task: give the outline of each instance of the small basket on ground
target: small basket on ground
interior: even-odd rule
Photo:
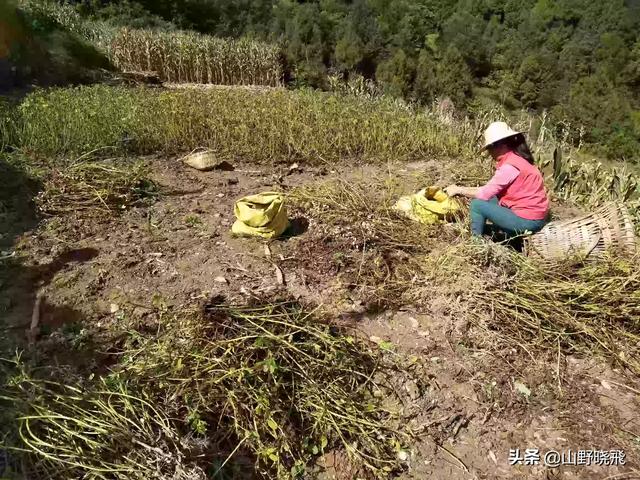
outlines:
[[[220,170],[230,171],[234,169],[233,165],[224,160],[220,160],[215,152],[210,150],[202,150],[200,151],[195,151],[186,156],[181,159],[183,163],[193,168],[201,171]]]
[[[621,203],[608,203],[592,213],[573,219],[551,222],[539,232],[524,238],[524,251],[527,256],[547,260],[561,260],[571,256],[579,256],[591,259],[601,258],[609,250],[630,253],[634,252],[636,248],[636,242],[633,222],[627,208]]]

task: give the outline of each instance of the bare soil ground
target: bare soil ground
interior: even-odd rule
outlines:
[[[15,257],[3,261],[0,283],[1,309],[7,328],[20,336],[28,326],[37,292],[44,294],[39,340],[31,348],[69,330],[106,329],[123,307],[133,307],[134,315],[144,318],[157,302],[178,307],[202,303],[215,296],[237,301],[277,294],[293,296],[314,304],[323,304],[374,342],[390,341],[398,352],[425,358],[429,365],[428,389],[420,392],[414,384],[404,385],[421,414],[411,421],[425,432],[410,454],[410,467],[403,478],[468,480],[476,479],[640,479],[640,383],[597,358],[569,358],[558,352],[545,356],[525,354],[504,347],[490,333],[465,321],[461,297],[450,291],[440,293],[435,285],[431,300],[395,311],[369,312],[341,283],[341,260],[335,239],[331,241],[313,218],[301,218],[294,208],[290,213],[298,228],[298,235],[269,243],[270,259],[261,240],[232,238],[233,202],[245,194],[336,178],[358,181],[374,174],[401,176],[409,191],[416,186],[416,176],[428,170],[440,185],[451,180],[434,162],[380,168],[371,166],[311,168],[289,172],[287,166],[265,167],[238,164],[235,171],[197,172],[173,160],[150,159],[156,180],[170,191],[151,206],[133,209],[117,217],[71,217],[46,219],[36,226],[26,206],[14,236],[7,234],[2,240],[4,249],[17,252]],[[580,466],[551,469],[540,466],[509,466],[509,451],[516,448],[565,451],[623,449],[627,454],[625,467]],[[324,457],[322,478],[357,478],[339,451]],[[531,391],[527,396],[515,388],[518,381]],[[100,354],[94,356],[76,361],[100,362]],[[284,275],[282,283],[277,280],[276,265]],[[572,215],[575,210],[563,209],[561,215]]]

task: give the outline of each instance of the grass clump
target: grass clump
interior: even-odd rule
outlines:
[[[7,380],[0,397],[6,408],[3,416],[15,426],[14,437],[4,438],[4,447],[18,455],[27,454],[23,465],[13,465],[14,470],[22,469],[29,478],[146,479],[153,478],[204,479],[197,468],[185,466],[178,433],[164,413],[156,409],[147,399],[133,395],[128,386],[116,379],[104,379],[88,388],[35,379],[19,360],[3,366],[13,374]]]
[[[450,278],[453,272],[475,279],[465,294],[471,302],[465,313],[480,325],[501,333],[504,337],[532,354],[541,350],[561,350],[567,354],[591,355],[597,353],[627,368],[635,374],[640,374],[640,264],[637,257],[622,257],[612,253],[602,261],[586,265],[570,261],[549,265],[541,265],[501,246],[464,243],[457,246],[438,259],[439,278]]]
[[[49,171],[43,183],[43,188],[36,198],[37,209],[43,214],[53,216],[73,212],[79,212],[95,214],[116,213],[155,197],[158,193],[158,187],[149,177],[149,171],[143,163],[114,163],[84,161],[62,168],[56,166]]]
[[[228,478],[231,472],[243,472],[234,478],[299,478],[313,471],[313,461],[327,451],[344,450],[363,477],[386,478],[404,467],[397,454],[410,438],[405,414],[393,401],[401,378],[413,378],[411,367],[403,364],[402,357],[360,340],[345,329],[327,324],[319,315],[291,302],[247,307],[212,305],[201,315],[186,313],[160,316],[157,334],[128,333],[118,341],[122,348],[111,374],[75,388],[35,381],[23,373],[13,374],[5,385],[2,397],[17,426],[12,437],[14,451],[23,455],[26,463],[36,465],[47,478],[206,478],[193,472],[207,473],[208,478]],[[181,472],[191,472],[193,476],[170,476]]]
[[[168,388],[172,397],[182,399],[204,424],[200,424],[202,433],[209,436],[220,452],[232,447],[247,450],[257,459],[259,472],[267,478],[288,478],[302,474],[312,458],[332,448],[344,448],[355,463],[372,473],[387,474],[401,468],[395,456],[402,445],[402,437],[397,431],[396,415],[382,406],[379,394],[390,395],[385,385],[393,366],[381,351],[375,350],[341,329],[327,325],[311,313],[294,304],[279,304],[256,307],[212,307],[206,313],[208,324],[188,327],[178,332],[169,332],[146,344],[144,349],[135,348],[136,356],[122,366],[123,372],[146,379],[150,388],[163,385],[157,394]],[[175,414],[187,414],[178,407]]]
[[[125,71],[154,71],[165,81],[180,83],[205,83],[227,85],[256,85],[277,86],[281,84],[283,74],[279,46],[246,39],[223,39],[191,32],[168,32],[123,28],[114,36],[109,45],[110,58],[116,66]]]
[[[224,159],[247,159],[258,162],[295,161],[316,164],[349,160],[378,161],[421,159],[435,155],[447,157],[471,155],[473,141],[426,113],[420,113],[387,100],[373,100],[307,91],[274,90],[258,92],[228,89],[169,91],[152,89],[94,86],[42,91],[29,95],[17,109],[17,125],[15,141],[19,147],[51,155],[85,152],[109,146],[121,152],[174,154],[192,151],[198,147],[207,147]]]
[[[547,270],[526,264],[520,269],[513,281],[513,285],[502,285],[500,290],[493,288],[477,298],[493,309],[493,325],[512,336],[535,346],[542,345],[553,348],[559,345],[570,353],[590,354],[596,351],[640,374],[640,270],[637,259],[611,258],[604,262],[565,271],[558,268]]]
[[[462,230],[455,225],[424,225],[411,221],[391,208],[400,196],[409,193],[398,180],[377,178],[372,180],[353,181],[337,180],[300,187],[291,192],[292,203],[317,224],[317,232],[322,241],[331,245],[333,250],[341,252],[343,267],[340,276],[341,281],[350,289],[355,289],[354,295],[373,307],[393,307],[416,301],[415,290],[420,284],[425,268],[423,259],[441,246],[459,237]],[[433,182],[425,176],[415,179],[415,191]]]
[[[3,98],[0,98],[0,152],[4,151],[8,146],[14,143],[15,125],[15,110],[9,102]]]

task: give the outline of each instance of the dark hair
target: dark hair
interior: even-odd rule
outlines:
[[[492,146],[505,145],[512,151],[529,162],[532,166],[535,162],[534,158],[523,134],[518,134],[494,143]]]

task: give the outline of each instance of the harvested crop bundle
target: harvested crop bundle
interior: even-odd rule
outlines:
[[[84,162],[60,169],[53,169],[44,182],[43,190],[36,199],[39,210],[47,215],[56,215],[72,211],[112,213],[118,212],[139,204],[145,200],[157,195],[157,185],[149,179],[146,167],[140,163],[130,165],[124,164],[120,165],[95,162]]]
[[[343,450],[363,478],[384,478],[405,468],[401,453],[414,434],[406,424],[411,410],[402,404],[400,383],[410,378],[418,392],[426,390],[426,375],[417,375],[420,364],[353,336],[347,329],[327,323],[321,315],[292,302],[253,306],[209,305],[201,316],[185,311],[162,319],[162,327],[154,337],[127,331],[118,360],[107,376],[72,387],[34,379],[19,362],[12,366],[22,372],[17,381],[0,384],[0,399],[17,430],[7,436],[38,472],[46,472],[46,478],[152,478],[201,479],[203,470],[227,475],[240,469],[240,478],[267,478],[290,479],[311,471],[314,461],[328,451]]]

